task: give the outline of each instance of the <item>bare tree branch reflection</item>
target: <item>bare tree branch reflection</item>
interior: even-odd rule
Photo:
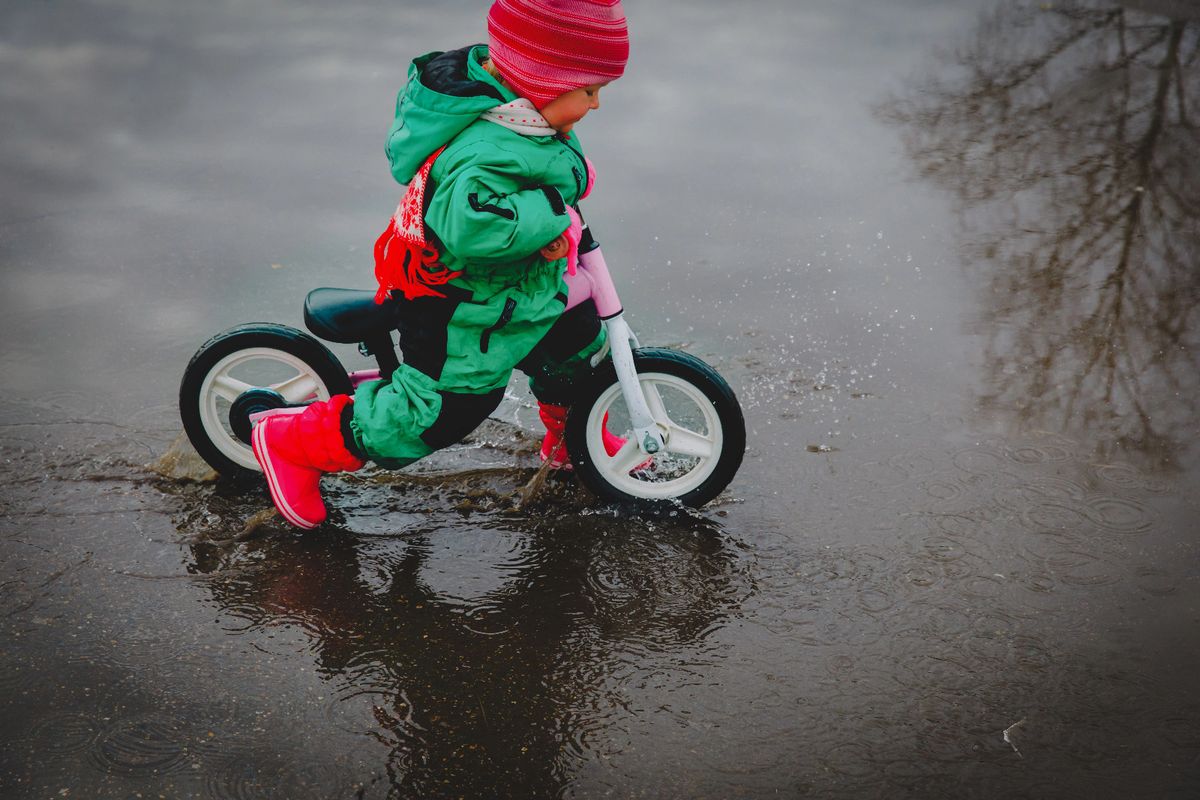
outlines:
[[[944,79],[932,79],[884,104],[882,116],[903,126],[906,147],[922,174],[955,193],[960,200],[971,260],[988,266],[980,328],[986,337],[983,408],[1015,415],[1019,424],[1088,430],[1105,460],[1124,450],[1168,467],[1176,464],[1194,437],[1198,409],[1197,317],[1200,313],[1197,261],[1200,241],[1200,23],[1080,2],[1061,4],[1005,2],[983,18],[969,46],[941,56]]]

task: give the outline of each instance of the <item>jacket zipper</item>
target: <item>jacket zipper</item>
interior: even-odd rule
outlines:
[[[517,305],[516,300],[510,297],[506,299],[504,307],[496,323],[483,331],[480,340],[480,347],[481,353],[487,353],[489,346],[491,335],[505,326],[510,322]]]
[[[578,204],[579,198],[583,193],[583,175],[586,174],[586,162],[582,155],[570,145],[568,135],[559,133],[554,137],[569,151],[573,154],[579,163],[578,167],[573,166],[572,171],[577,184],[577,192],[576,205]]]

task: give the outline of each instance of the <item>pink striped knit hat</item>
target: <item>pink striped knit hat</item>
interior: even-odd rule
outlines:
[[[529,99],[540,109],[559,96],[574,89],[617,79],[623,74],[629,53],[628,31],[620,0],[495,0],[488,15],[489,54],[500,73],[517,93]]]

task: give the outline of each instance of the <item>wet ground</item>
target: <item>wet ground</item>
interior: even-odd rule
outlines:
[[[397,200],[381,146],[408,57],[481,39],[484,3],[111,2],[5,3],[0,14],[0,738],[0,794],[7,798],[810,797],[1200,797],[1200,566],[1197,433],[1200,218],[1200,12],[1188,1],[1069,4],[858,0],[834,4],[675,2],[630,4],[634,58],[580,132],[601,177],[588,209],[643,341],[681,347],[715,364],[739,393],[751,431],[746,463],[727,493],[701,512],[631,518],[594,502],[568,480],[550,481],[533,505],[514,510],[514,497],[536,468],[535,417],[520,387],[472,440],[411,470],[327,481],[334,524],[301,536],[272,521],[245,533],[268,495],[204,480],[176,454],[178,377],[191,354],[212,332],[253,319],[299,324],[302,295],[317,285],[371,286],[370,246]]]

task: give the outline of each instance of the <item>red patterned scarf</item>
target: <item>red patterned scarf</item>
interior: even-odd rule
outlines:
[[[440,253],[427,242],[423,217],[425,190],[433,163],[446,147],[441,147],[428,158],[409,184],[407,190],[389,224],[375,244],[375,275],[380,286],[374,298],[377,304],[383,303],[394,290],[399,291],[409,300],[424,296],[445,297],[433,287],[443,285],[461,275],[461,271],[451,272],[438,262]]]

